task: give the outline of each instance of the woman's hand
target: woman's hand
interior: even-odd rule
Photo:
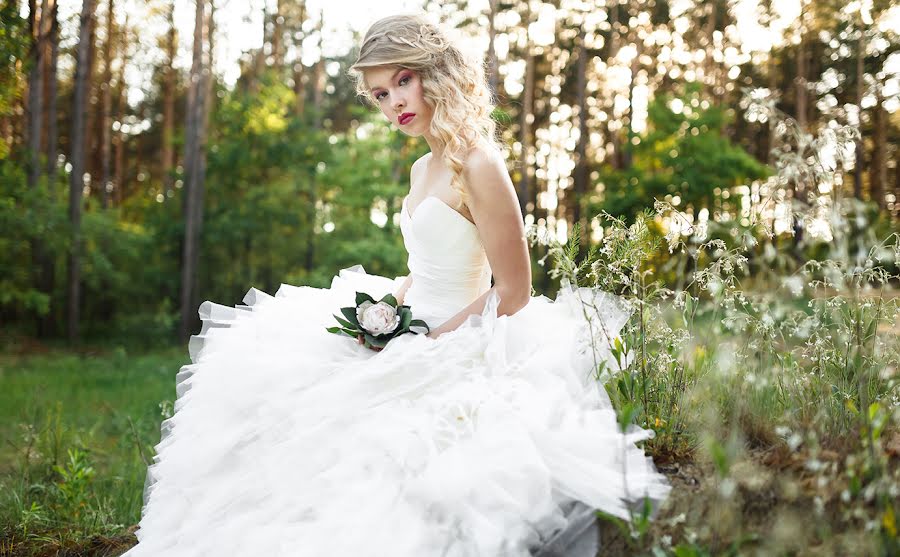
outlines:
[[[363,345],[365,341],[364,338],[363,334],[358,334],[357,337],[358,344]],[[369,348],[376,352],[381,351],[384,347],[370,346],[369,347]]]

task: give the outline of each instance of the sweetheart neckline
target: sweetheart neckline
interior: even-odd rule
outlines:
[[[402,199],[402,210],[404,210],[411,222],[418,213],[422,204],[430,198],[434,199],[441,205],[445,207],[471,226],[477,230],[477,226],[470,220],[452,207],[444,201],[438,197],[433,195],[425,196],[422,201],[418,204],[415,213],[410,213],[408,205],[408,195]]]

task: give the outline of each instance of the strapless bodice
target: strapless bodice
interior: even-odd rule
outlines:
[[[435,196],[427,196],[416,207],[412,215],[409,211],[407,197],[403,201],[400,220],[401,231],[408,254],[408,267],[413,280],[403,302],[411,307],[414,317],[423,319],[432,327],[439,326],[491,287],[491,271],[477,227],[464,216]]]

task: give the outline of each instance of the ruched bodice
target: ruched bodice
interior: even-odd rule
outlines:
[[[435,196],[426,196],[410,215],[407,197],[403,201],[400,223],[405,246],[408,252],[408,262],[412,283],[404,298],[404,303],[410,305],[415,317],[423,319],[432,327],[438,326],[474,300],[491,286],[491,271],[477,227],[461,214]]]

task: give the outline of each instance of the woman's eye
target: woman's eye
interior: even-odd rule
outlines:
[[[403,84],[404,84],[410,80],[411,80],[411,76],[404,76],[404,77],[400,79],[398,83]],[[383,92],[379,92],[376,96],[375,94],[375,99],[380,101],[383,97],[386,94]]]

